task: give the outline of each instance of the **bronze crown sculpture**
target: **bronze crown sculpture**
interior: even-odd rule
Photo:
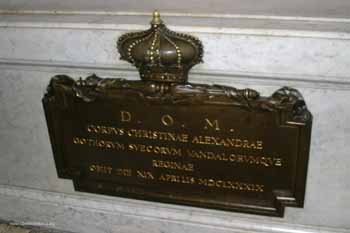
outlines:
[[[203,48],[201,41],[193,36],[172,31],[167,28],[160,18],[160,15],[158,11],[154,11],[151,23],[151,28],[145,31],[128,33],[121,36],[116,44],[122,60],[125,60],[135,65],[138,69],[142,80],[147,81],[155,81],[168,82],[183,83],[187,82],[188,73],[192,66],[202,62]]]

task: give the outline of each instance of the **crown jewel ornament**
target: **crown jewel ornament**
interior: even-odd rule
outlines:
[[[145,31],[127,33],[121,36],[117,43],[118,50],[121,56],[120,59],[125,60],[136,66],[143,81],[151,81],[181,83],[186,83],[188,78],[188,73],[191,68],[202,61],[203,53],[203,47],[201,41],[195,37],[190,35],[175,32],[168,29],[161,19],[158,11],[154,11],[151,23],[151,28]]]

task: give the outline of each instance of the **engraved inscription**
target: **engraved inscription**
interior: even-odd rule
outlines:
[[[169,173],[161,173],[157,177],[153,172],[145,170],[138,169],[133,172],[131,168],[113,168],[108,165],[95,165],[90,165],[89,171],[92,173],[96,173],[100,174],[130,177],[134,175],[139,179],[150,180],[156,180],[167,183],[174,184],[183,184],[199,186],[204,186],[210,188],[222,189],[235,191],[246,192],[264,192],[264,185],[262,184],[243,182],[235,180],[230,180],[218,179],[210,177],[196,177],[189,175],[177,175]],[[176,165],[164,165],[168,168]],[[161,161],[152,161],[158,163]]]
[[[132,177],[149,182],[160,182],[172,184],[183,184],[212,189],[229,190],[233,192],[255,192],[260,193],[265,192],[265,184],[247,182],[237,177],[212,177],[204,172],[202,162],[221,163],[238,167],[250,167],[266,169],[277,169],[286,165],[283,156],[264,153],[264,141],[258,138],[250,138],[239,136],[231,126],[227,129],[220,127],[220,121],[207,118],[202,119],[202,129],[208,134],[195,134],[182,126],[180,131],[171,131],[179,128],[174,125],[176,116],[168,114],[164,114],[160,117],[159,124],[167,127],[168,131],[162,131],[157,129],[147,128],[147,123],[141,124],[145,119],[139,119],[133,116],[132,111],[126,110],[120,110],[120,123],[137,121],[141,128],[122,126],[117,122],[113,125],[103,125],[93,122],[85,126],[85,133],[91,136],[74,136],[72,140],[74,146],[85,146],[129,152],[141,156],[147,162],[138,168],[125,167],[121,168],[115,168],[110,165],[91,164],[89,168],[90,173],[123,177]],[[225,131],[229,132],[219,136],[214,132]],[[164,142],[172,142],[165,146]],[[142,138],[142,143],[137,142]]]

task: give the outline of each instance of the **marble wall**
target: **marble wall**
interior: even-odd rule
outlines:
[[[208,28],[180,26],[174,28],[199,36],[205,47],[205,63],[196,67],[190,75],[190,80],[194,82],[213,83],[253,88],[268,96],[278,88],[286,85],[298,88],[303,95],[314,118],[308,176],[304,208],[287,208],[284,218],[267,217],[149,202],[75,192],[70,181],[57,178],[41,101],[50,77],[56,74],[65,73],[77,78],[86,76],[94,72],[104,77],[122,77],[130,79],[138,78],[135,70],[125,62],[119,61],[115,43],[120,34],[130,30],[146,28],[145,23],[131,24],[123,22],[116,24],[71,22],[67,19],[45,16],[22,19],[4,16],[0,28],[0,219],[9,220],[47,223],[50,227],[77,232],[105,233],[110,232],[204,232],[294,232],[350,232],[350,169],[349,145],[350,129],[348,122],[350,118],[350,59],[350,34],[344,31],[314,31],[263,29],[246,30],[234,27],[220,28]]]
[[[213,1],[209,0],[179,0],[175,1],[153,0],[144,1],[134,0],[98,0],[87,0],[81,1],[61,0],[9,0],[0,2],[0,9],[15,11],[26,11],[30,10],[45,11],[78,11],[121,12],[149,12],[158,9],[164,12],[168,12],[176,14],[182,13],[189,14],[238,14],[282,16],[332,17],[347,18],[349,14],[348,10],[350,6],[349,1],[345,0],[310,0],[306,1],[302,0],[287,1],[275,0],[265,0],[260,2],[255,0],[217,0]]]

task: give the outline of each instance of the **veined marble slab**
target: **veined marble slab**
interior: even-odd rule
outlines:
[[[198,65],[192,70],[204,73],[238,74],[289,79],[296,79],[310,81],[318,81],[347,83],[350,70],[349,50],[350,44],[350,21],[305,21],[260,19],[243,19],[237,22],[235,18],[226,20],[209,18],[201,20],[197,17],[170,17],[169,21],[181,26],[168,26],[173,30],[186,32],[198,36],[203,42],[205,51],[203,64]],[[149,17],[139,16],[135,19],[131,16],[101,17],[97,15],[87,16],[41,15],[27,16],[2,15],[0,26],[0,63],[15,64],[23,62],[42,65],[50,63],[54,66],[61,64],[75,66],[85,65],[94,67],[98,66],[119,69],[134,69],[128,64],[119,60],[119,55],[115,48],[117,38],[122,34],[129,31],[148,29]],[[202,26],[185,26],[192,21],[202,22]],[[212,26],[205,27],[203,21]]]
[[[323,0],[310,0],[306,1],[302,0],[286,1],[282,2],[278,0],[265,0],[261,3],[254,0],[215,0],[217,1],[204,0],[200,1],[196,0],[181,0],[173,1],[151,0],[143,2],[136,0],[120,0],[116,1],[110,0],[103,0],[99,1],[93,0],[78,1],[62,0],[58,1],[52,0],[13,0],[9,1],[0,1],[0,9],[16,11],[32,11],[33,9],[43,11],[88,11],[109,12],[113,11],[130,12],[149,12],[155,9],[168,12],[176,13],[199,14],[242,14],[265,15],[300,16],[317,17],[348,17],[348,9],[350,5],[347,0],[335,0],[331,1]]]

